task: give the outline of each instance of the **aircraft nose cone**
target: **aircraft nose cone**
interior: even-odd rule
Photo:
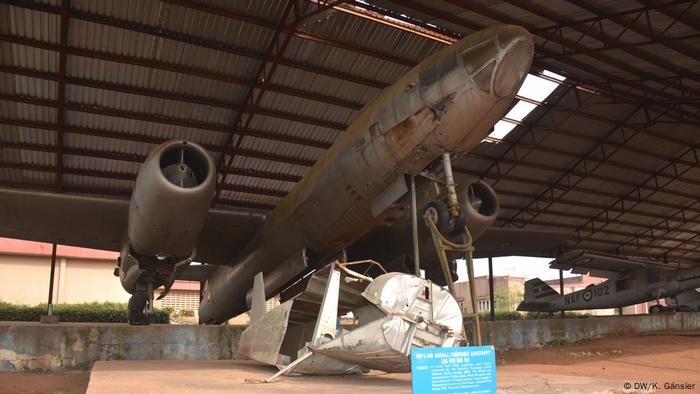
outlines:
[[[513,96],[519,88],[525,75],[530,68],[534,50],[532,37],[529,32],[523,28],[518,26],[503,26],[497,31],[498,44],[500,52],[500,58],[496,66],[496,70],[493,77],[493,83],[494,93],[500,97],[506,97]]]

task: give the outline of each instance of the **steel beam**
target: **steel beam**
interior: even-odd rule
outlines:
[[[299,11],[297,0],[288,0],[280,20],[271,39],[263,59],[260,64],[253,81],[261,81],[259,86],[255,83],[251,84],[248,89],[246,98],[241,106],[245,108],[250,107],[258,108],[265,94],[277,68],[278,62],[283,56],[292,36],[289,32],[283,36],[283,32],[293,11],[295,19],[290,23],[291,29],[295,29],[297,25],[305,17],[297,13],[306,11],[306,7]],[[235,138],[235,130],[230,133],[223,147],[223,152],[217,166],[217,173],[221,175],[216,187],[215,198],[220,194],[221,186],[225,183],[227,176],[224,169],[231,168],[235,157],[240,154],[242,143],[245,137],[245,132],[250,126],[256,112],[251,110],[243,122],[242,113],[238,112],[233,123],[234,130],[238,128],[242,129],[244,133]],[[268,60],[270,64],[268,69]]]
[[[62,170],[65,175],[69,175],[107,179],[135,181],[138,174],[133,172],[117,172],[64,166]],[[280,190],[240,185],[226,183],[222,186],[223,190],[258,195],[260,195],[283,198],[288,192]],[[54,166],[49,166],[45,165],[0,161],[0,168],[42,172],[55,174],[58,169]]]
[[[279,30],[284,33],[302,39],[307,40],[342,49],[409,67],[411,67],[417,63],[412,60],[390,55],[369,48],[357,46],[353,44],[340,42],[326,38],[304,31],[298,30],[294,27],[290,27],[282,26],[281,30],[276,22],[244,14],[220,7],[188,0],[164,0],[164,2],[199,11],[245,22],[253,24],[273,30]]]
[[[57,253],[57,244],[53,243],[52,246],[51,265],[50,269],[49,282],[49,290],[47,308],[47,315],[52,317],[53,313],[53,297],[55,277],[55,272]],[[63,271],[61,274],[64,275]]]
[[[114,109],[95,105],[87,105],[68,102],[63,105],[66,110],[77,112],[88,113],[103,116],[110,116],[147,122],[204,130],[221,133],[226,133],[228,129],[225,125],[157,115]],[[323,149],[327,149],[331,144],[313,139],[290,136],[279,133],[250,129],[244,130],[236,129],[237,132],[247,134],[248,136],[315,147]],[[19,103],[57,108],[59,104],[55,101],[35,97],[0,94],[0,100]],[[266,114],[269,113],[266,109],[262,111]],[[333,127],[341,127],[338,123]],[[144,136],[147,140],[150,136]]]
[[[659,219],[659,214],[641,210],[637,206],[632,207],[634,200],[626,200],[618,207],[609,208],[610,211],[616,213],[626,213],[651,219]],[[562,197],[557,200],[558,204],[569,206],[575,209],[581,208],[602,210],[606,209],[607,205],[596,204],[575,199],[569,199]],[[512,182],[545,187],[549,186],[549,182],[521,176],[514,176],[500,177],[490,174],[483,178],[500,179]],[[574,186],[572,191],[603,199],[615,199],[620,198],[618,194],[598,189],[587,188],[580,186]],[[663,209],[674,210],[678,209],[678,206],[661,199],[652,199],[650,198],[643,202],[657,212],[659,208]],[[510,190],[497,189],[498,196],[513,197],[519,199],[525,199],[532,198],[532,195],[526,193]],[[693,213],[700,214],[700,208],[684,208],[684,214],[688,214]],[[478,173],[464,170],[456,170],[458,172],[473,176],[478,176]],[[666,217],[670,222],[681,222],[681,219],[676,219],[673,217]],[[700,225],[700,221],[691,222]],[[563,191],[565,186],[559,186]]]
[[[70,0],[62,0],[61,4],[60,23],[60,44],[57,87],[57,100],[56,115],[58,128],[56,134],[56,143],[57,147],[56,158],[56,164],[57,170],[55,179],[56,181],[56,191],[61,192],[63,181],[62,177],[64,137],[66,108],[66,76],[67,48],[69,29],[69,20]]]
[[[110,189],[90,187],[84,187],[64,185],[63,190],[64,193],[84,194],[123,199],[128,199],[131,194],[131,189]],[[274,205],[233,199],[219,198],[216,203],[222,205],[234,208],[252,209],[262,211],[270,211],[274,209]],[[4,181],[0,181],[0,187],[18,188],[38,191],[51,192],[55,190],[50,184],[44,184]]]
[[[604,56],[598,53],[586,52],[586,48],[576,42],[564,39],[563,35],[540,33],[537,34],[548,40],[559,43],[562,47],[571,49],[576,53],[580,52],[584,55],[634,75],[641,75],[653,77],[653,75],[628,63],[624,63],[610,57]],[[677,73],[682,76],[686,76],[700,83],[700,77],[687,70],[678,67],[656,57],[632,48],[621,47],[620,49],[632,56],[673,73]],[[561,19],[561,16],[534,3],[522,0],[505,0],[510,4],[543,18],[555,22]],[[604,45],[622,45],[616,37],[611,37],[602,32],[598,32],[594,29],[584,28],[575,24],[569,27],[585,36],[596,39]],[[577,0],[574,4],[595,14],[600,15],[602,10],[591,11],[594,7]],[[496,11],[488,10],[489,15],[495,16],[499,15]],[[482,6],[476,12],[480,13],[486,11]],[[694,89],[690,89],[696,96],[700,93]],[[680,89],[676,84],[671,84],[673,88]],[[629,27],[633,30],[637,30],[633,25]],[[619,17],[611,17],[613,21]]]
[[[624,141],[610,152],[608,152],[608,157],[618,150],[620,145],[623,145],[640,133],[638,132],[625,133],[622,125],[639,112],[641,108],[637,108],[630,112],[616,125],[607,132],[604,137],[591,147],[568,169],[564,171],[551,182],[551,185],[567,185],[563,191],[550,186],[536,196],[535,196],[517,212],[506,219],[506,223],[513,224],[517,221],[519,226],[523,226],[539,215],[538,214],[525,216],[528,211],[533,207],[542,204],[546,207],[555,203],[557,198],[567,194],[571,190],[571,186],[579,184],[582,180],[594,175],[593,171],[601,165],[604,161],[593,165],[589,165],[590,159],[599,152],[600,146],[615,137]]]
[[[561,61],[583,71],[594,74],[606,81],[617,83],[634,88],[647,94],[659,95],[675,100],[677,97],[654,88],[625,80],[621,78],[593,68],[588,64],[584,64],[572,59],[561,59]],[[446,21],[473,30],[479,30],[485,26],[468,20],[420,5],[408,0],[390,0],[393,2],[408,8]],[[499,22],[522,25],[532,31],[536,29],[515,19],[510,16],[487,7],[481,6],[472,2],[464,2],[457,0],[445,0],[445,1],[463,9],[483,15]],[[561,37],[553,37],[549,34],[540,32],[540,36],[545,39],[550,39],[563,47],[575,50],[586,50],[578,44],[569,42]],[[628,65],[608,59],[594,53],[587,55],[600,59],[635,75],[634,71],[630,71]],[[622,92],[617,89],[616,94],[621,97],[629,97],[634,101],[643,101],[644,97],[635,94]],[[554,52],[540,48],[540,53],[548,55]],[[549,65],[545,67],[556,71],[560,70]],[[665,105],[656,105],[663,108],[668,109]],[[612,85],[608,84],[611,91],[613,90]]]
[[[638,12],[638,17],[631,19],[623,15],[613,15],[607,16],[607,19],[635,33],[646,37],[694,60],[700,63],[700,52],[672,40],[663,40],[664,33],[680,18],[686,13],[675,11],[675,7],[661,7],[651,5],[647,5]],[[673,72],[679,72],[684,75],[690,71],[672,64],[660,58],[645,53],[623,49],[626,52],[644,60]],[[672,18],[672,22],[662,31],[658,31],[655,24],[649,18],[649,11],[652,9],[657,9],[657,11],[663,13]],[[606,11],[586,0],[579,0],[573,1],[567,0],[572,4],[586,11],[599,15],[605,15]],[[619,43],[610,41],[611,37],[606,35],[601,31],[598,39],[602,41],[604,45],[614,45]],[[643,27],[636,22],[642,14],[647,17],[648,25]],[[687,4],[686,11],[697,3],[695,2],[682,3]],[[673,5],[681,5],[679,2]],[[697,81],[697,78],[691,78]]]
[[[136,95],[146,97],[150,97],[181,102],[222,108],[233,111],[255,112],[268,117],[292,121],[339,131],[345,130],[346,124],[330,121],[323,119],[262,107],[240,107],[235,104],[207,97],[195,96],[169,92],[162,90],[138,87],[106,82],[96,81],[82,78],[66,77],[63,85],[67,84]],[[7,101],[20,100],[24,103],[51,106],[56,106],[45,99],[33,98],[26,96],[16,96],[1,94],[2,98]],[[21,68],[8,66],[0,66],[0,72],[22,75],[34,75]],[[227,127],[214,125],[203,128],[215,131],[227,132]],[[43,74],[45,80],[54,80],[59,79],[59,75]],[[183,121],[188,123],[197,125],[196,121]],[[163,116],[151,115],[152,117],[159,118]],[[93,105],[83,107],[91,108],[96,107]],[[73,103],[75,107],[82,105]]]
[[[145,34],[191,45],[231,54],[256,60],[261,60],[265,54],[248,48],[239,47],[226,42],[203,38],[168,29],[161,26],[153,26],[110,16],[97,14],[81,10],[70,9],[70,18],[97,24]],[[379,89],[383,89],[387,84],[383,82],[346,73],[337,70],[325,68],[319,65],[298,61],[290,58],[280,59],[280,65],[311,73],[325,76]],[[61,12],[60,8],[51,5],[17,0],[6,0],[5,3],[16,7],[59,15]]]
[[[678,242],[685,241],[689,238],[675,237],[667,234],[674,231],[669,231],[670,226],[669,222],[658,223],[653,225],[648,225],[619,219],[619,216],[607,218],[596,217],[592,218],[590,216],[573,212],[561,210],[557,210],[549,208],[546,212],[542,211],[536,212],[561,218],[572,219],[586,224],[575,226],[569,226],[582,240],[587,233],[597,233],[609,235],[628,237],[633,237],[637,242],[637,246],[646,246],[646,244],[639,244],[639,239],[650,243],[656,240],[670,242]],[[610,224],[632,227],[635,231],[609,230],[604,228]],[[501,209],[517,211],[519,206],[508,204],[501,204]],[[697,231],[685,230],[679,230],[678,233],[682,233],[691,236],[697,234]],[[688,243],[700,247],[700,242],[694,242],[692,241]],[[700,216],[696,215],[693,219],[698,219]],[[641,233],[634,232],[641,229]]]
[[[563,270],[561,269],[559,269],[559,292],[560,296],[564,296],[564,283]],[[563,318],[565,318],[565,312],[563,309],[560,313],[560,317]]]
[[[102,150],[82,148],[64,147],[63,152],[64,155],[82,156],[100,158],[120,161],[125,161],[141,163],[146,159],[146,155],[118,152],[110,152]],[[300,166],[301,167],[312,167],[315,161],[290,156],[270,153],[249,149],[241,149],[239,153],[240,156]],[[3,148],[37,151],[56,153],[55,147],[47,145],[32,143],[2,141]]]
[[[495,322],[495,291],[494,286],[493,263],[493,258],[488,256],[488,273],[489,291],[490,313],[490,320]]]
[[[208,70],[185,67],[181,65],[131,56],[122,55],[101,51],[68,46],[66,50],[68,55],[85,57],[100,60],[150,68],[222,82],[243,86],[258,85],[258,80],[248,80],[242,77],[214,72]],[[354,110],[360,109],[362,104],[330,96],[277,84],[270,83],[267,87],[269,91],[279,94],[297,97]],[[52,43],[14,35],[0,34],[0,41],[42,49],[60,52],[60,45]]]

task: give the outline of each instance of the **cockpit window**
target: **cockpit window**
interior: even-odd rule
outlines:
[[[429,86],[440,79],[443,76],[448,74],[449,72],[458,67],[456,56],[453,54],[438,61],[428,68],[421,72],[420,77],[420,84],[425,87]]]
[[[496,63],[496,61],[494,60],[481,70],[473,77],[474,81],[479,89],[486,92],[489,92],[491,88],[490,84]]]
[[[488,42],[483,45],[471,48],[461,53],[460,57],[463,65],[469,74],[473,74],[486,66],[490,66],[492,60],[494,60],[498,52],[498,51],[493,42]]]

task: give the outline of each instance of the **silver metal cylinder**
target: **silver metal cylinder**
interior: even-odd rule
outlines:
[[[459,216],[459,204],[456,191],[456,187],[452,170],[451,164],[450,153],[445,151],[442,156],[444,170],[446,183],[447,193],[447,200],[449,212],[450,216],[455,217]]]

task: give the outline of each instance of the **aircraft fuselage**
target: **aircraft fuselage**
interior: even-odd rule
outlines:
[[[534,294],[530,295],[526,293],[526,300],[519,306],[517,310],[529,311],[552,312],[566,310],[583,310],[617,308],[674,296],[700,287],[700,268],[690,268],[671,271],[660,271],[652,269],[640,268],[621,274],[617,277],[562,296],[551,289],[535,290]]]
[[[383,220],[389,206],[406,192],[405,175],[419,173],[445,151],[464,152],[479,144],[508,107],[529,69],[533,51],[532,40],[528,32],[518,26],[499,26],[475,33],[439,51],[415,67],[361,111],[349,127],[267,218],[263,229],[241,254],[233,266],[220,268],[208,281],[199,313],[203,322],[221,322],[246,310],[245,294],[252,286],[254,274],[264,272],[266,293],[270,295],[305,268],[299,263],[305,250],[324,257],[340,251]]]

